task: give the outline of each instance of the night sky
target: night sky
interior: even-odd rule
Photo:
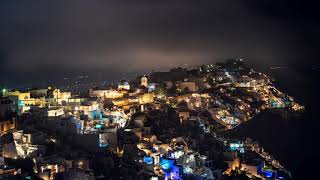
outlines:
[[[310,4],[305,1],[285,0],[174,0],[82,0],[28,1],[2,0],[0,4],[0,83],[39,81],[74,72],[103,72],[112,78],[119,78],[125,73],[138,72],[149,72],[153,70],[161,70],[176,66],[183,66],[187,67],[221,60],[232,57],[242,57],[254,65],[263,66],[267,65],[308,64],[318,64],[320,35],[320,25],[316,15],[317,10],[315,4]]]

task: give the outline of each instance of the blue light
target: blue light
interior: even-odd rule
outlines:
[[[240,151],[240,153],[244,153],[244,151],[243,144],[241,143],[230,143],[230,145],[229,146],[231,151]]]
[[[90,115],[91,117],[89,118],[93,119],[97,119],[101,120],[102,119],[102,115],[100,111],[98,110],[93,110]]]
[[[81,134],[82,128],[82,122],[75,122],[76,124],[77,133]]]
[[[77,122],[76,124],[76,128],[81,130],[82,128],[82,123],[81,122]]]
[[[265,177],[269,178],[273,176],[273,171],[269,170],[265,171],[263,173]]]
[[[165,177],[165,179],[170,179],[179,180],[181,179],[180,174],[180,168],[178,166],[172,165],[172,166],[171,170],[166,172]]]
[[[161,159],[159,164],[161,168],[165,171],[166,171],[170,170],[173,166],[174,162],[174,160],[166,159],[163,158]]]
[[[102,144],[100,142],[98,146],[101,148],[107,147],[109,145],[107,144]]]
[[[25,105],[23,101],[19,100],[18,101],[18,106],[23,106],[24,108]]]
[[[277,171],[277,178],[280,179],[285,179],[285,176],[284,178],[285,174],[283,171]]]
[[[153,164],[153,158],[149,156],[144,156],[143,161],[144,162],[149,165]]]
[[[103,125],[99,124],[96,124],[95,127],[97,129],[101,129]]]

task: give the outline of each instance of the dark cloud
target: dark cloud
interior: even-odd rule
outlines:
[[[204,0],[200,2],[195,0],[185,1],[180,0],[149,1],[145,0],[131,1],[123,1],[113,0],[109,1],[95,0],[90,1],[76,0],[64,1],[42,1],[38,2],[26,1],[0,1],[0,63],[2,71],[1,75],[5,78],[14,72],[18,79],[19,74],[38,73],[45,69],[44,76],[50,72],[89,71],[108,69],[112,69],[113,74],[134,71],[143,71],[160,68],[167,68],[174,65],[205,63],[229,57],[239,56],[244,57],[255,64],[282,64],[306,62],[312,63],[318,52],[319,45],[317,45],[319,25],[316,21],[314,8],[309,8],[310,4],[294,1],[260,0],[262,1],[246,0],[237,1],[231,0]]]

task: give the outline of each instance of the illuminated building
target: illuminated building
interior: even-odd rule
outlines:
[[[10,98],[4,97],[6,98],[0,98],[0,134],[4,132],[6,132],[10,130],[15,129],[16,125],[16,120],[13,116],[15,109],[13,102]]]
[[[141,79],[141,85],[147,88],[148,86],[148,80],[146,76],[143,76]]]
[[[147,94],[140,95],[139,98],[139,103],[142,104],[150,103],[154,102],[155,98],[154,94],[150,93],[145,93]]]
[[[82,103],[79,110],[82,111],[87,112],[91,111],[98,110],[99,106],[99,104],[97,102],[93,101],[88,101],[83,103]]]
[[[154,83],[149,83],[147,89],[148,87],[148,92],[152,92],[155,91],[156,87],[156,84]]]
[[[30,99],[30,93],[28,92],[12,91],[6,91],[4,94],[4,96],[16,96],[20,99],[18,100],[23,100]]]
[[[229,146],[230,150],[233,151],[239,151],[240,153],[244,153],[244,147],[243,143],[230,143]]]
[[[39,172],[39,176],[44,179],[54,179],[55,173],[56,175],[59,171],[58,166],[57,164],[44,164],[42,165],[41,165],[39,169],[40,169]]]
[[[201,94],[191,93],[193,94],[187,93],[189,94],[178,95],[180,96],[169,97],[168,99],[170,104],[174,104],[179,105],[181,103],[186,103],[188,109],[193,109],[201,107],[204,103],[205,105],[206,94]]]
[[[277,98],[275,97],[271,99],[270,98],[270,102],[271,108],[284,108],[285,107],[285,103],[283,102],[281,98]]]
[[[71,103],[80,103],[85,102],[86,98],[76,97],[72,97],[68,99],[68,103],[70,104]]]
[[[122,98],[124,94],[124,92],[115,90],[114,89],[100,90],[94,90],[90,89],[89,94],[89,96],[94,97],[101,97],[113,99]]]
[[[242,88],[256,87],[258,84],[257,80],[249,77],[247,76],[243,76],[237,79],[236,87],[244,87]]]
[[[119,91],[124,90],[130,90],[130,84],[129,83],[125,81],[121,81],[118,85],[118,89]]]
[[[71,92],[62,92],[58,89],[54,89],[52,93],[54,98],[56,101],[57,102],[60,104],[63,102],[68,102],[68,99],[71,98]]]
[[[117,110],[113,111],[105,111],[104,114],[106,116],[108,120],[113,121],[111,122],[117,125],[117,126],[124,127],[128,119],[128,117],[124,112],[123,110]]]
[[[191,81],[182,81],[184,82],[179,82],[177,85],[178,88],[182,90],[180,91],[189,91],[194,92],[198,90],[198,87],[197,87],[195,82]]]
[[[10,120],[0,120],[0,134],[8,131],[11,130],[15,129],[16,125],[16,120],[14,119]]]
[[[87,101],[83,103],[82,102],[80,106],[79,107],[79,111],[82,111],[85,116],[86,114],[89,118],[90,119],[100,119],[101,117],[101,112],[99,108],[99,103],[96,101]]]
[[[24,103],[24,104],[28,106],[37,104],[35,103],[35,99],[30,97],[30,92],[26,92],[14,91],[8,92],[8,91],[4,93],[4,96],[9,97],[14,96],[18,97],[18,101],[19,100]]]
[[[52,117],[63,116],[65,113],[63,108],[59,107],[50,107],[48,110],[48,117]]]
[[[213,178],[212,173],[210,169],[205,167],[207,157],[195,152],[188,148],[188,145],[185,140],[181,137],[173,138],[170,143],[162,143],[156,140],[156,136],[144,136],[142,140],[137,144],[137,148],[142,151],[146,154],[144,157],[142,162],[147,165],[146,168],[153,164],[154,168],[154,173],[159,177],[166,179],[182,179],[182,174],[187,175],[191,175],[201,176],[208,179]],[[153,137],[154,140],[147,138],[148,137]]]
[[[112,100],[112,102],[115,106],[119,106],[120,107],[125,106],[129,104],[129,99],[125,98],[118,98],[120,99],[116,99]]]
[[[302,106],[297,103],[293,102],[291,108],[292,109],[295,111],[297,111],[304,110],[304,106]]]
[[[6,134],[8,137],[11,136],[10,141],[8,141],[5,145],[3,149],[3,155],[6,157],[14,158],[21,157],[23,158],[28,157],[36,157],[38,152],[44,154],[46,149],[44,145],[34,145],[37,143],[44,143],[45,139],[45,135],[42,133],[37,132],[31,133],[25,133],[22,131],[17,131],[13,133],[8,133]]]
[[[17,131],[13,132],[13,137],[15,141],[25,144],[41,144],[45,142],[46,136],[44,133],[38,131],[34,131],[26,133],[22,130]]]

